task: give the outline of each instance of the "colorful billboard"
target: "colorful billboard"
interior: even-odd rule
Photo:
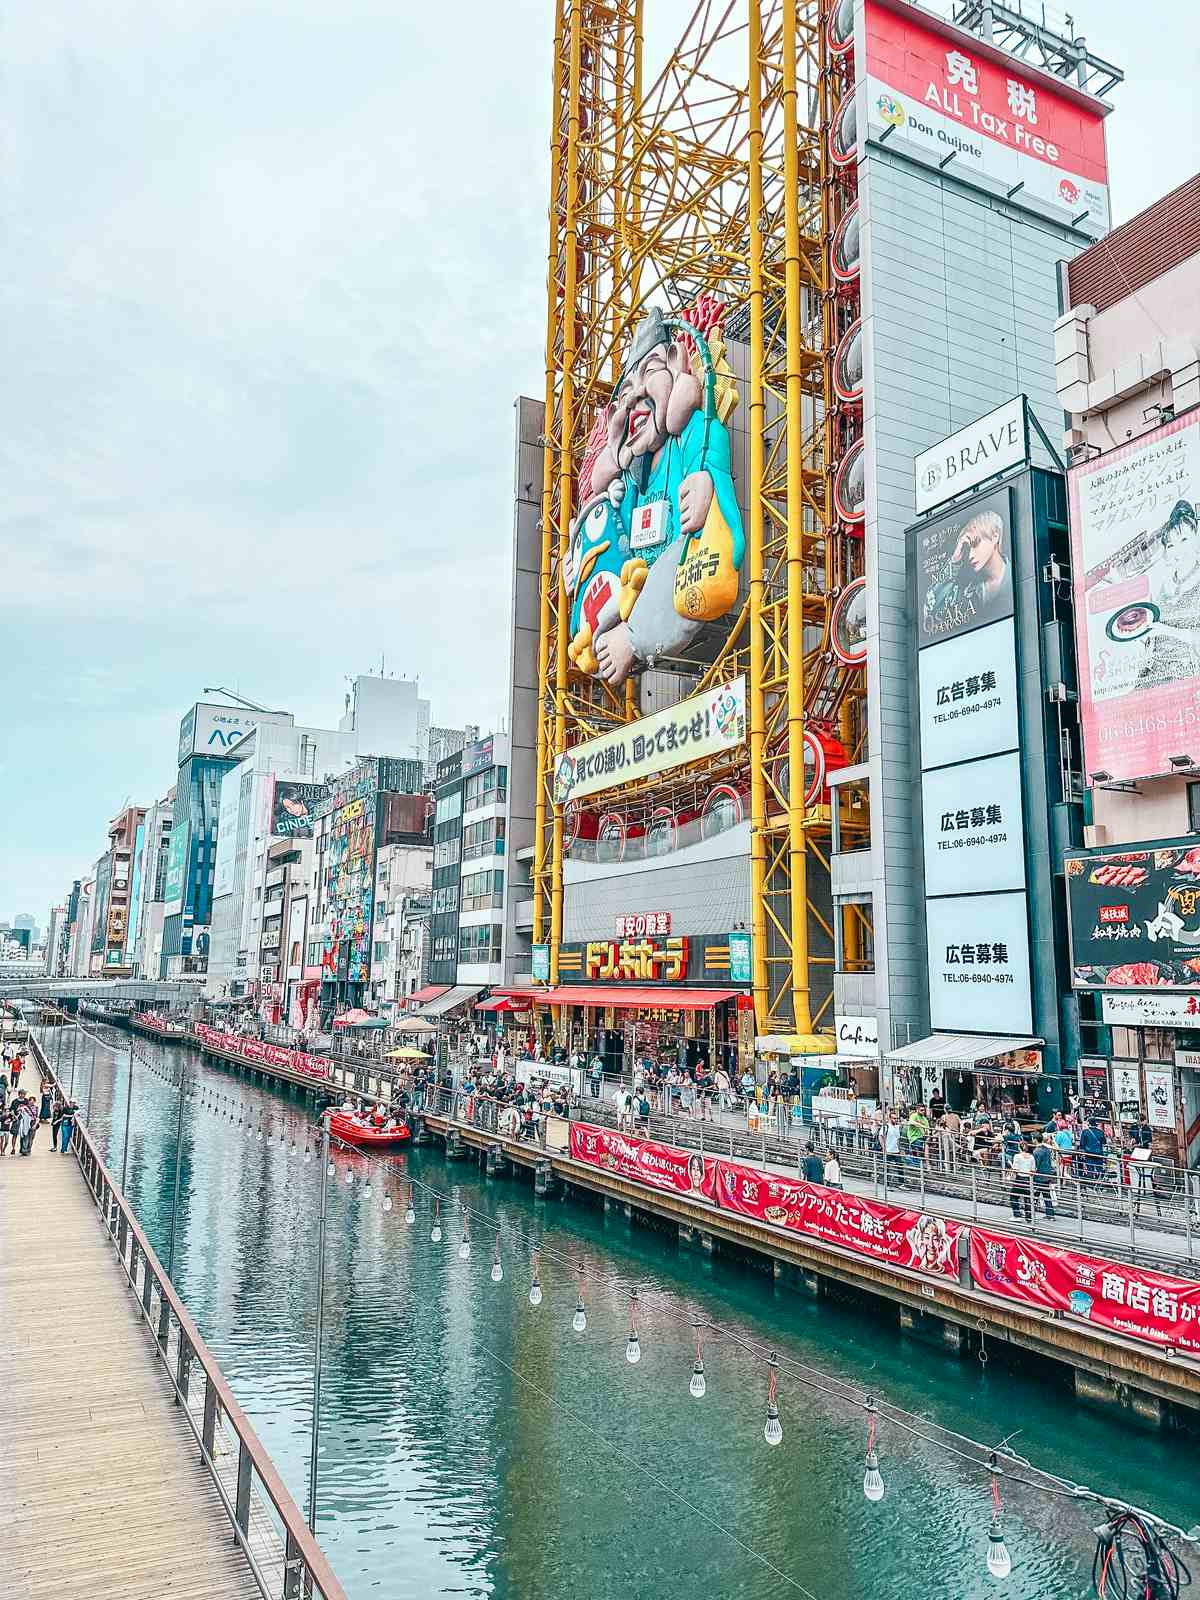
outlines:
[[[554,798],[561,804],[679,767],[743,744],[746,738],[746,678],[738,677],[654,714],[577,745],[560,757],[555,769]]]
[[[1076,988],[1144,988],[1200,991],[1200,847],[1182,842],[1113,854],[1067,856],[1065,865],[1071,938],[1072,981]]]
[[[1085,748],[1085,774],[1120,780],[1135,780],[1172,772],[1172,758],[1200,758],[1200,415],[1194,412],[1071,470],[1069,480],[1080,704]]]
[[[273,782],[269,832],[272,837],[289,837],[312,838],[315,809],[328,797],[328,784],[294,781],[276,777]]]
[[[323,962],[325,978],[359,985],[368,981],[370,968],[377,820],[381,763],[369,759],[334,781],[320,811],[331,813],[331,828],[323,867],[328,905]]]
[[[178,806],[172,826],[164,887],[164,914],[168,916],[182,911],[186,885],[188,850],[190,835],[189,821],[186,814],[180,815]]]
[[[633,333],[611,404],[599,414],[581,470],[564,580],[571,607],[569,658],[577,670],[616,686],[658,656],[682,654],[705,624],[723,617],[737,601],[745,550],[743,524],[733,484],[728,420],[738,402],[738,390],[725,356],[720,326],[725,307],[709,296],[682,315],[665,316],[657,306],[646,310]]]
[[[1103,103],[1046,74],[1038,73],[970,35],[894,1],[865,0],[867,125],[869,138],[887,137],[894,148],[951,170],[956,180],[996,193],[1022,195],[1064,222],[1089,221],[1088,232],[1101,233],[1110,227]]]

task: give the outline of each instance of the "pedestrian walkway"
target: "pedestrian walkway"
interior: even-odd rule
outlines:
[[[172,1385],[109,1242],[74,1156],[52,1153],[48,1127],[36,1135],[31,1158],[5,1157],[0,1163],[0,1460],[4,1464],[5,1512],[0,1521],[0,1589],[13,1600],[239,1600],[260,1594],[174,1395]],[[37,1073],[28,1066],[22,1086],[35,1090]]]

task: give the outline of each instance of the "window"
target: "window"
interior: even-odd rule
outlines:
[[[1200,832],[1200,782],[1189,782],[1187,786],[1188,826],[1191,832]]]
[[[463,861],[493,854],[504,854],[505,842],[505,820],[501,818],[489,818],[482,821],[470,824],[464,829],[462,837],[462,857]]]
[[[461,840],[458,836],[435,846],[433,861],[434,868],[449,866],[459,861]]]
[[[496,766],[467,779],[463,793],[463,809],[468,810],[492,803],[501,803],[506,800],[507,786],[507,766]]]
[[[374,946],[374,954],[373,958],[375,962],[382,962],[385,958],[388,952],[389,947],[387,942],[375,941]]]
[[[452,792],[437,799],[435,809],[435,824],[444,822],[457,817],[461,814],[463,794],[461,789],[455,788]]]
[[[839,902],[838,909],[840,914],[835,924],[836,934],[836,971],[844,973],[874,973],[875,961],[872,900]]]
[[[466,912],[503,906],[503,870],[488,870],[465,876],[462,881],[462,910]]]
[[[455,884],[434,890],[432,910],[434,914],[453,914],[458,908],[459,887]]]
[[[433,960],[440,962],[450,962],[456,959],[455,939],[453,935],[442,935],[435,938],[433,942]]]
[[[377,917],[382,918],[386,917],[387,911],[387,902],[381,900],[376,902],[376,913]]]
[[[488,923],[459,929],[459,962],[465,964],[498,964],[502,958],[502,930],[499,924]]]

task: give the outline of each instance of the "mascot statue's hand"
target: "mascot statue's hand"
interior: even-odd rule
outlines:
[[[649,568],[647,562],[640,558],[632,558],[622,566],[620,575],[621,585],[619,596],[619,617],[622,622],[628,621],[638,597],[645,583]]]
[[[568,644],[568,657],[573,666],[584,675],[593,676],[597,673],[599,663],[593,647],[593,638],[591,626],[585,621]]]

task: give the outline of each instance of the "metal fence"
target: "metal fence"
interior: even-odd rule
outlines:
[[[1018,1225],[1022,1232],[1050,1243],[1083,1245],[1115,1257],[1189,1275],[1200,1273],[1200,1174],[1158,1163],[1168,1180],[1152,1187],[1150,1172],[1133,1164],[1129,1182],[1120,1157],[1079,1158],[1049,1181],[1036,1176],[1015,1179],[1013,1173],[967,1161],[947,1171],[927,1151],[885,1157],[857,1127],[816,1129],[791,1123],[784,1132],[764,1115],[753,1133],[730,1112],[720,1116],[679,1116],[652,1111],[648,1117],[634,1116],[625,1124],[629,1132],[679,1147],[802,1176],[806,1145],[836,1153],[843,1177],[867,1188],[872,1197],[990,1226]],[[485,1094],[439,1088],[430,1090],[426,1109],[486,1132],[500,1134],[501,1105]],[[569,1116],[616,1128],[619,1118],[610,1093],[621,1081],[609,1077],[596,1097],[586,1081],[583,1096],[571,1100]],[[530,1130],[523,1125],[516,1135],[540,1146],[544,1132],[540,1118]]]
[[[82,1121],[76,1120],[72,1148],[130,1284],[171,1379],[176,1398],[198,1447],[263,1600],[292,1600],[310,1596],[320,1600],[345,1600],[345,1595],[328,1562],[153,1251],[130,1206],[115,1183]],[[59,1086],[51,1065],[39,1050],[41,1068]]]

